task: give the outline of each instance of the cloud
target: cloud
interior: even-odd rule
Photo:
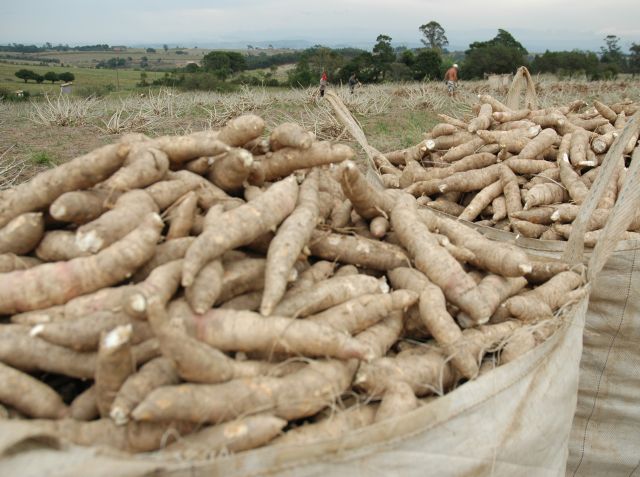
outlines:
[[[542,45],[553,49],[552,40],[562,43],[563,48],[597,48],[606,34],[616,34],[623,38],[623,43],[640,42],[640,31],[637,26],[640,4],[637,0],[610,0],[605,3],[599,2],[540,0],[536,2],[485,0],[481,2],[474,0],[326,0],[315,2],[302,2],[295,0],[120,0],[99,3],[83,0],[68,0],[62,3],[39,0],[30,0],[28,9],[16,7],[14,2],[0,8],[0,42],[14,41],[18,42],[121,43],[162,43],[234,41],[269,41],[281,39],[302,39],[327,44],[354,42],[373,42],[378,34],[384,33],[393,37],[395,43],[419,43],[418,26],[432,20],[438,21],[446,30],[452,48],[466,48],[470,41],[490,39],[499,27],[514,33],[523,32],[523,37],[516,36],[525,46]]]

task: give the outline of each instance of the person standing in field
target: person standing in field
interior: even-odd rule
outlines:
[[[353,73],[350,77],[348,81],[348,84],[351,95],[352,93],[353,95],[355,87],[359,84],[359,82],[357,78],[355,73]]]
[[[455,91],[457,87],[458,77],[458,64],[454,64],[446,71],[444,79],[446,83],[449,96],[454,98],[455,94]]]
[[[327,85],[328,81],[327,75],[325,71],[323,71],[320,81],[320,96],[323,97],[324,97],[325,90]]]

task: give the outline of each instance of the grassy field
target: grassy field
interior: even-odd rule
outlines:
[[[29,66],[0,63],[0,87],[11,91],[24,90],[32,94],[53,93],[57,94],[60,90],[60,83],[51,84],[49,81],[38,84],[31,80],[27,83],[15,76],[15,72],[23,68],[31,70],[42,75],[49,71],[60,73],[68,71],[74,74],[75,78],[74,82],[75,88],[81,92],[93,88],[115,90],[119,87],[120,90],[132,90],[140,80],[140,71],[126,69],[118,70],[71,67],[49,66]],[[156,72],[148,72],[147,81],[151,82],[155,78],[161,77],[164,73]]]
[[[156,53],[148,53],[145,48],[128,48],[120,51],[52,51],[24,54],[4,51],[0,50],[0,61],[4,61],[27,64],[37,64],[40,59],[56,59],[66,66],[70,65],[76,67],[94,67],[101,61],[105,61],[117,57],[125,59],[130,63],[129,67],[139,67],[143,57],[147,58],[149,69],[168,69],[185,66],[189,62],[200,62],[202,57],[213,50],[204,48],[170,48],[166,51],[162,48],[156,48]],[[260,50],[228,50],[237,51],[244,54],[256,55],[263,53],[270,55],[286,51],[278,49],[262,49]],[[3,55],[10,55],[12,59],[2,59]],[[12,58],[19,55],[20,59]]]
[[[116,141],[120,135],[130,132],[142,132],[151,136],[174,134],[219,127],[233,117],[250,112],[262,116],[267,123],[268,130],[285,121],[295,121],[316,134],[319,139],[346,142],[362,152],[334,115],[328,103],[315,95],[317,89],[255,88],[245,87],[234,93],[154,91],[144,97],[134,94],[85,99],[54,96],[39,102],[0,103],[0,186],[26,179],[37,171],[66,161],[102,145]],[[439,121],[437,114],[442,113],[461,118],[470,115],[479,93],[491,93],[499,99],[504,99],[504,92],[491,91],[486,82],[462,82],[458,99],[452,100],[447,96],[442,83],[424,83],[369,85],[359,89],[351,96],[345,88],[335,89],[361,125],[371,145],[384,152],[400,149],[419,143],[429,129]],[[640,100],[640,81],[588,83],[582,82],[542,82],[538,84],[540,107],[566,104],[575,99],[591,100],[598,98],[606,102],[614,102],[628,97],[636,101]]]

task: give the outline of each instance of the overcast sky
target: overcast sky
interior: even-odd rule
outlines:
[[[607,33],[618,35],[625,51],[632,42],[640,43],[640,0],[577,1],[547,0],[528,1],[468,0],[237,0],[108,0],[101,1],[81,0],[52,1],[32,0],[21,2],[0,0],[0,42],[92,44],[97,43],[120,44],[179,44],[183,46],[205,46],[228,42],[271,42],[281,40],[301,40],[328,45],[345,44],[363,45],[373,42],[378,34],[384,33],[392,37],[394,45],[418,43],[420,37],[418,26],[432,20],[438,21],[445,29],[452,49],[466,49],[470,41],[490,39],[499,27],[508,30],[532,52],[547,49],[598,49]]]

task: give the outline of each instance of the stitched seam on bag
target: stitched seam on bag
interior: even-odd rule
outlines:
[[[604,374],[608,365],[609,358],[625,318],[626,313],[629,301],[632,279],[636,264],[637,249],[633,255],[632,265],[630,270],[626,295],[626,298],[617,328],[609,345],[603,365],[598,377],[595,394],[591,411],[586,421],[581,447],[580,458],[572,476],[575,477],[582,464],[584,458],[587,435],[589,432],[589,424],[595,412],[599,398],[601,382]]]

